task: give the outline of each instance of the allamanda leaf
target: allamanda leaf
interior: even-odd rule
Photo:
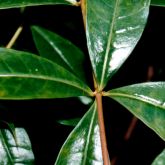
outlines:
[[[152,164],[153,165],[164,165],[165,163],[165,148],[155,159]]]
[[[107,95],[120,103],[124,106],[138,118],[143,121],[146,125],[152,129],[164,140],[165,140],[165,82],[151,82],[147,83],[144,83],[132,85],[111,90],[107,93],[104,94]]]
[[[84,70],[83,65],[84,60],[84,56],[83,52],[69,41],[54,33],[43,28],[35,26],[33,26],[32,29],[33,36],[35,43],[40,55],[43,57],[47,58],[62,66],[68,70],[72,71],[72,72],[80,78],[84,80],[85,80]]]
[[[0,0],[0,9],[11,8],[22,7],[29,6],[44,5],[59,4],[65,4],[70,5],[68,4],[77,5],[77,1],[75,0]]]
[[[15,131],[15,137],[13,137],[13,136],[9,130],[4,129],[0,129],[0,164],[7,165],[19,164],[26,165],[33,165],[34,163],[34,156],[32,150],[31,144],[27,134],[25,130],[21,128],[16,128]]]
[[[84,0],[82,4],[83,11],[84,15],[84,19],[86,24],[86,28],[87,42],[91,61],[96,80],[100,90],[102,90],[111,76],[116,72],[127,58],[137,43],[144,29],[149,12],[150,0]]]
[[[21,99],[44,98],[56,98],[69,97],[74,96],[91,95],[91,91],[87,85],[77,78],[74,75],[58,65],[46,59],[29,53],[18,51],[1,48],[0,51],[0,99]]]
[[[63,165],[61,164],[71,165],[76,163],[76,165],[95,165],[95,164],[99,165],[103,165],[102,155],[101,148],[100,137],[98,121],[96,107],[96,103],[94,103],[90,109],[84,116],[80,121],[73,131],[71,133],[65,142],[60,152],[56,161],[55,165]]]
[[[165,0],[151,0],[151,5],[156,6],[160,6],[165,7]]]

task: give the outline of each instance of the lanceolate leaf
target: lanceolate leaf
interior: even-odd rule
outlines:
[[[156,158],[153,162],[152,165],[164,165],[165,163],[165,148]]]
[[[77,5],[77,4],[76,0],[0,0],[0,9],[11,8],[22,7],[29,6],[44,5],[59,4],[65,4],[70,5],[68,4],[76,5]]]
[[[35,43],[41,56],[49,59],[62,66],[67,69],[68,69],[78,76],[82,79],[85,80],[84,70],[83,68],[84,56],[83,52],[69,41],[54,33],[42,28],[35,26],[32,27],[33,36]]]
[[[165,82],[152,82],[148,83],[144,83],[132,85],[112,90],[105,94],[122,104],[124,106],[138,118],[142,120],[146,125],[152,129],[164,140],[165,140]]]
[[[56,162],[55,165],[64,165],[62,164],[69,165],[74,165],[72,164],[81,165],[95,165],[95,164],[99,165],[103,165],[101,147],[99,129],[97,114],[96,107],[96,103],[94,103],[90,109],[84,116],[75,128],[71,133],[64,144],[59,154]]]
[[[82,7],[84,15],[84,19],[86,24],[86,28],[87,42],[91,61],[95,76],[100,90],[106,85],[109,79],[120,67],[127,58],[137,43],[144,29],[148,15],[150,3],[150,0],[83,0]]]
[[[0,164],[7,165],[21,164],[28,165],[33,165],[34,163],[34,156],[32,150],[30,141],[27,134],[25,130],[21,128],[16,128],[15,131],[15,136],[17,137],[13,137],[13,136],[9,130],[3,129],[0,130]],[[15,138],[17,139],[14,139]]]
[[[160,6],[165,7],[165,0],[151,0],[151,5],[156,6]]]
[[[0,51],[0,99],[21,99],[44,98],[58,98],[76,96],[91,95],[91,91],[87,85],[77,78],[74,75],[58,65],[44,58],[33,55],[29,53],[1,48]]]

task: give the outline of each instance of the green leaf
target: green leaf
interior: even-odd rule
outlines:
[[[73,73],[83,80],[85,80],[84,68],[83,67],[84,60],[84,56],[83,52],[69,41],[54,33],[40,27],[34,26],[32,28],[32,32],[35,43],[40,55],[43,57],[47,58],[62,66],[68,70],[72,71]]]
[[[65,4],[70,5],[68,4],[77,5],[77,1],[75,0],[0,0],[0,9],[11,8],[15,8],[29,6],[45,5],[61,4]]]
[[[76,126],[80,120],[80,118],[73,118],[75,119],[62,120],[57,120],[57,122],[63,125],[72,126]]]
[[[124,106],[138,118],[143,121],[146,125],[152,129],[164,140],[165,140],[165,82],[148,82],[150,83],[145,83],[137,84],[119,88],[117,89],[111,90],[107,93],[104,94],[112,98],[120,103]]]
[[[0,51],[0,99],[22,99],[45,98],[55,98],[70,97],[74,96],[93,95],[89,87],[71,73],[65,69],[54,63],[46,59],[29,53],[1,48]]]
[[[15,128],[16,142],[14,138],[10,131],[5,129],[0,129],[0,164],[12,165],[14,164],[33,165],[34,163],[34,156],[32,150],[31,144],[27,134],[25,130],[21,128]],[[17,140],[17,145],[16,143]]]
[[[165,0],[151,0],[151,5],[156,6],[160,6],[165,7]]]
[[[165,163],[165,148],[155,159],[151,165],[164,165]]]
[[[94,103],[90,109],[84,116],[75,128],[71,133],[65,142],[60,152],[56,161],[55,165],[71,165],[76,163],[76,165],[92,165],[96,164],[99,165],[103,165],[102,155],[100,139],[98,120],[96,108],[96,103]]]
[[[91,61],[96,80],[100,91],[104,88],[110,78],[120,67],[127,58],[134,48],[140,38],[145,26],[149,12],[150,0],[91,0],[85,0],[83,6],[84,19],[86,23],[86,28],[87,42]]]

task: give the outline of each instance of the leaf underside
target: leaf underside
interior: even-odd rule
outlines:
[[[84,61],[84,55],[82,51],[77,47],[69,41],[54,33],[43,28],[35,26],[32,27],[32,32],[35,43],[39,53],[42,57],[49,59],[53,61],[63,67],[72,72],[80,78],[85,81],[85,77],[83,65]]]
[[[140,38],[145,26],[148,17],[150,2],[150,0],[136,0],[132,1],[124,0],[98,0],[100,1],[92,0],[85,0],[83,6],[85,11],[86,11],[84,15],[86,26],[87,43],[90,57],[93,69],[99,89],[102,90],[105,86],[110,78],[120,67],[127,58],[134,48]]]
[[[165,140],[165,89],[165,82],[151,82],[147,83],[144,83],[132,85],[115,89],[112,90],[105,94],[107,95],[121,104],[125,107],[138,118],[143,121],[146,125],[152,129],[164,140]]]
[[[45,98],[57,98],[70,97],[77,96],[90,95],[91,91],[87,85],[85,84],[71,73],[66,70],[53,62],[46,59],[29,53],[1,48],[0,49],[0,99],[22,99]]]
[[[61,4],[65,4],[68,5],[70,4],[75,5],[78,3],[74,0],[0,0],[0,9],[13,8],[23,7],[30,6],[45,5]]]
[[[76,163],[76,165],[92,165],[96,164],[99,165],[103,165],[102,155],[101,148],[100,137],[98,121],[97,113],[96,108],[96,103],[94,103],[90,109],[84,116],[80,121],[73,131],[71,133],[65,142],[60,152],[56,161],[55,165],[59,165],[63,164],[72,165]]]
[[[15,164],[24,165],[33,165],[34,163],[34,156],[32,150],[30,141],[27,134],[25,130],[21,128],[16,128],[15,131],[15,140],[14,138],[10,131],[5,129],[0,129],[0,164],[5,165],[11,165]]]

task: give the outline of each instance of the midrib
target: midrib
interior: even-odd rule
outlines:
[[[87,139],[85,146],[84,156],[82,165],[86,165],[87,156],[89,144],[91,135],[91,133],[94,121],[96,110],[96,105],[94,105],[94,111],[92,116],[91,121],[89,128]]]
[[[133,99],[135,100],[144,102],[154,106],[158,107],[162,109],[165,109],[165,107],[160,105],[161,104],[155,103],[157,104],[152,103],[152,101],[148,100],[145,99],[137,96],[127,94],[121,93],[111,93],[110,92],[109,97],[113,98],[114,97],[123,97]],[[108,96],[107,94],[106,96]]]
[[[75,87],[82,90],[83,91],[89,94],[90,94],[90,90],[83,88],[79,85],[76,84],[71,81],[65,80],[65,81],[62,79],[58,78],[54,78],[47,76],[36,75],[36,76],[29,74],[28,75],[26,74],[12,75],[14,74],[3,74],[5,75],[0,75],[0,79],[2,76],[3,78],[6,77],[10,77],[8,76],[12,77],[25,78],[29,78],[40,79],[49,81],[60,82],[64,84],[68,84],[67,85]]]
[[[119,3],[120,0],[116,0],[115,6],[113,14],[112,21],[110,29],[109,37],[107,38],[109,38],[107,44],[105,55],[103,67],[102,72],[101,80],[100,84],[100,88],[103,88],[104,85],[103,82],[104,84],[103,80],[104,82],[105,73],[108,61],[108,57],[109,53],[111,46],[110,48],[111,45],[113,33],[114,24],[115,24],[116,15]]]

